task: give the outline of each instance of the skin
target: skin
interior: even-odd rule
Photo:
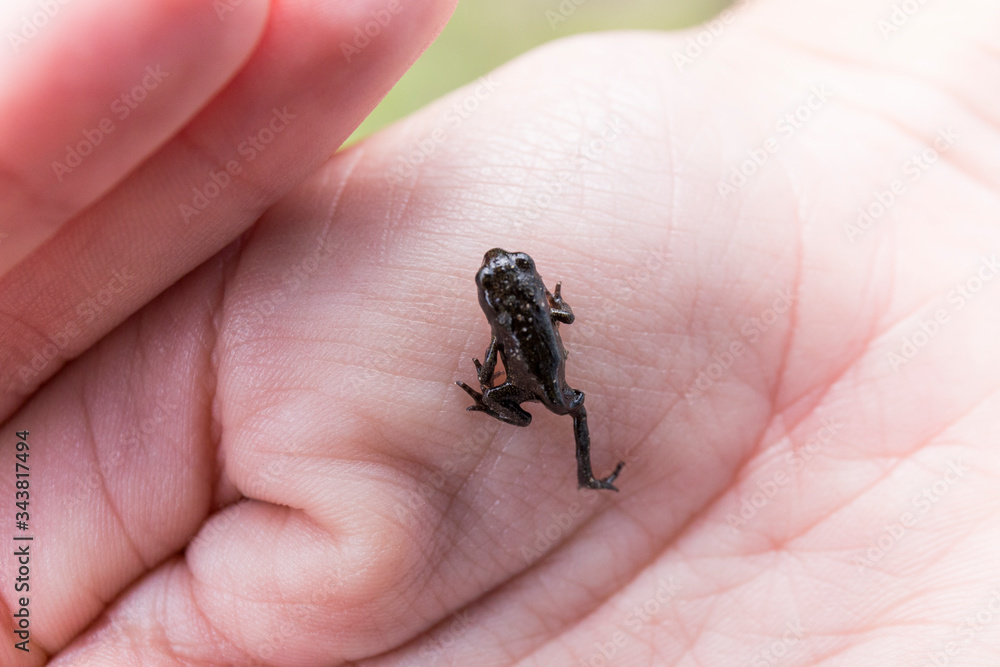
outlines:
[[[571,388],[565,380],[565,362],[567,354],[558,331],[558,323],[572,324],[575,318],[571,308],[561,297],[561,283],[557,283],[554,295],[546,289],[531,257],[524,253],[510,253],[497,247],[486,252],[482,265],[476,275],[480,305],[490,325],[492,336],[482,363],[473,358],[482,394],[461,381],[455,382],[476,402],[466,410],[480,411],[503,422],[517,426],[528,426],[532,416],[519,406],[525,401],[538,401],[556,415],[572,415],[578,467],[578,485],[582,488],[618,490],[613,484],[625,463],[619,462],[612,474],[602,480],[594,478],[590,458],[590,441],[584,393]],[[499,354],[507,377],[502,384],[494,386],[495,371]]]
[[[101,288],[122,257],[136,258],[135,279],[66,348],[75,359],[5,393],[5,443],[15,430],[30,429],[33,529],[39,549],[32,564],[33,652],[21,663],[87,664],[189,660],[208,664],[763,665],[994,664],[997,660],[1000,477],[1000,307],[990,257],[1000,249],[1000,6],[993,2],[927,3],[885,40],[877,26],[893,9],[866,1],[757,0],[742,9],[682,72],[673,60],[699,34],[603,34],[556,42],[494,73],[495,92],[475,98],[475,83],[318,167],[283,158],[339,134],[361,110],[339,117],[317,92],[317,113],[257,163],[257,197],[234,189],[200,225],[172,227],[154,214],[203,181],[206,165],[131,172],[4,280],[1,311],[24,326],[2,327],[6,370],[65,325],[57,316]],[[572,291],[577,322],[563,332],[594,419],[595,468],[626,460],[630,482],[620,495],[578,491],[565,460],[571,444],[562,419],[539,412],[531,429],[513,429],[462,410],[465,399],[452,384],[489,342],[469,281],[486,247],[516,247],[553,266]],[[313,69],[289,50],[294,42],[327,45],[329,38],[305,10],[290,35],[257,62],[278,62],[261,118],[301,81],[329,82],[329,66]],[[735,193],[723,198],[718,185],[775,136],[778,147]],[[424,44],[444,15],[430,12],[407,48],[364,51],[400,63]],[[398,183],[391,171],[440,126],[447,137]],[[257,213],[296,175],[288,165],[315,172],[258,218]],[[853,240],[846,229],[879,199],[889,202]],[[472,95],[479,107],[457,126],[441,119]],[[958,138],[936,155],[926,151],[949,125]],[[10,472],[0,476],[0,498],[13,498]],[[4,584],[5,619],[16,606],[12,589]],[[13,572],[11,549],[2,549],[0,571]],[[603,151],[587,148],[606,131]],[[825,102],[809,89],[827,85]]]

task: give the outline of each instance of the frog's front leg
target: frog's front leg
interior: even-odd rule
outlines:
[[[485,362],[481,363],[477,358],[473,358],[473,362],[477,370],[477,377],[479,381],[481,390],[485,392],[493,387],[493,380],[498,356],[499,344],[497,338],[493,336],[485,354]],[[465,383],[460,380],[455,383],[464,389],[476,402],[476,406],[470,406],[468,410],[482,410],[482,394],[474,390]]]
[[[478,378],[483,391],[493,387],[493,383],[500,344],[496,336],[492,336],[484,357],[485,361],[481,364],[478,359],[473,358],[474,365],[476,366]]]
[[[554,295],[546,290],[546,295],[549,302],[551,317],[554,322],[559,322],[567,324],[571,324],[575,321],[575,316],[570,306],[561,299],[561,282],[556,284]]]
[[[590,440],[587,422],[586,410],[582,403],[573,411],[574,427],[574,433],[576,441],[576,455],[578,463],[578,484],[580,488],[603,489],[619,491],[613,484],[623,467],[625,462],[619,462],[611,475],[603,479],[598,479],[594,477],[590,459]]]

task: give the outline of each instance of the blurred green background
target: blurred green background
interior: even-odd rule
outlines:
[[[585,32],[620,29],[673,29],[695,25],[719,12],[731,0],[460,0],[452,18],[439,37],[416,62],[350,138],[348,144],[412,112],[446,93],[471,81],[524,52],[553,39]]]

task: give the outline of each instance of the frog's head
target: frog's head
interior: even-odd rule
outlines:
[[[537,275],[534,262],[530,256],[522,252],[509,252],[499,248],[493,248],[486,253],[476,279],[479,287],[491,291],[513,282],[518,278]]]
[[[541,285],[541,280],[537,273],[534,262],[530,256],[522,252],[509,252],[499,248],[493,248],[484,255],[483,263],[476,276],[476,282],[479,289],[480,299],[485,309],[489,305],[494,309],[509,298],[533,298],[534,286]]]
[[[499,248],[493,248],[485,253],[480,273],[486,272],[500,274],[508,272],[521,273],[531,273],[535,272],[534,262],[530,256],[522,252],[509,252]]]

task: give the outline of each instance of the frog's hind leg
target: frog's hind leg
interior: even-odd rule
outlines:
[[[483,394],[475,390],[463,381],[456,381],[456,384],[459,386],[471,396],[475,402],[475,405],[467,407],[467,410],[485,410],[482,400]]]
[[[473,359],[482,392],[477,391],[462,381],[455,382],[475,401],[474,405],[466,407],[470,411],[481,411],[502,421],[518,426],[527,426],[531,421],[531,415],[519,407],[521,403],[529,399],[523,392],[508,382],[496,387],[492,386],[499,352],[503,351],[495,335],[488,347],[482,363],[477,359]]]
[[[481,411],[503,422],[517,426],[526,426],[530,424],[532,416],[519,405],[527,399],[521,390],[508,382],[494,388],[484,388],[484,393],[480,394],[464,383],[457,382],[476,402],[474,406],[469,406],[466,410]]]
[[[611,475],[603,479],[596,479],[593,474],[590,458],[590,439],[585,406],[581,405],[573,412],[574,432],[576,443],[576,454],[578,465],[578,483],[580,488],[603,489],[619,491],[613,484],[624,466],[624,462],[619,462]]]

